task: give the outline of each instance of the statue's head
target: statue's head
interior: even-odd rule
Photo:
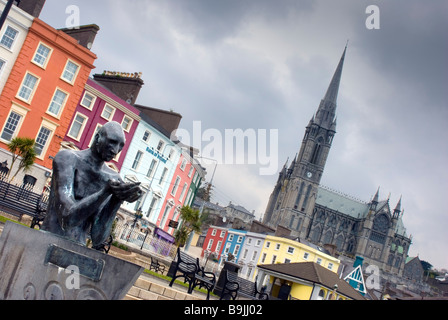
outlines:
[[[95,136],[94,141],[91,148],[103,161],[111,161],[122,149],[125,143],[125,138],[124,133],[122,127],[118,122],[113,121],[105,124],[99,129]]]

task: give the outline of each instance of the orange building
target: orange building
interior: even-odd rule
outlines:
[[[91,42],[82,43],[76,33],[69,36],[70,30],[57,30],[36,17],[32,24],[0,97],[0,148],[7,150],[7,143],[16,136],[33,138],[36,140],[35,149],[38,155],[35,163],[45,171],[52,168],[52,159],[60,149],[60,144],[67,131],[68,127],[94,63],[97,56],[88,49],[99,28],[95,25],[85,26],[93,36],[89,38]],[[73,30],[78,33],[82,33],[84,26]],[[81,37],[85,38],[85,34]]]

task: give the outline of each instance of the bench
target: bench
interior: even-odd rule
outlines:
[[[31,228],[37,226],[40,228],[42,221],[44,220],[47,206],[47,197],[43,194],[37,194],[31,191],[26,188],[17,186],[0,180],[0,209],[9,214],[16,216],[21,220],[22,216],[25,215],[32,217]]]
[[[184,279],[184,283],[188,282],[189,286],[188,289],[188,293],[191,294],[193,290],[197,285],[199,288],[204,287],[207,291],[207,300],[209,300],[210,293],[213,289],[216,282],[216,278],[214,274],[210,272],[206,272],[203,267],[200,266],[198,258],[194,258],[183,252],[178,247],[177,252],[177,261],[175,261],[175,266],[172,279],[169,284],[170,288],[173,284],[176,278],[183,277]]]
[[[255,300],[269,300],[268,294],[261,292],[257,289],[256,281],[254,282],[238,277],[237,273],[227,270],[222,271],[226,273],[222,292],[221,293],[220,300],[223,300],[225,296],[230,296],[234,301],[238,295],[246,297]]]
[[[165,270],[165,265],[160,264],[159,261],[151,256],[150,259],[151,260],[149,270],[154,270],[155,272],[159,272],[159,270],[162,275]]]

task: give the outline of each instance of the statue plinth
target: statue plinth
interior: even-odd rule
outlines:
[[[118,300],[123,298],[140,275],[144,269],[140,266],[86,247],[51,233],[32,229],[12,222],[7,222],[0,238],[0,299],[9,300]]]

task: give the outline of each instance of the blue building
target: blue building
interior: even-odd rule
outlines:
[[[246,230],[229,229],[227,233],[226,239],[224,243],[223,250],[221,255],[220,262],[227,260],[227,259],[230,254],[235,258],[231,261],[237,264],[241,251],[247,232]]]

